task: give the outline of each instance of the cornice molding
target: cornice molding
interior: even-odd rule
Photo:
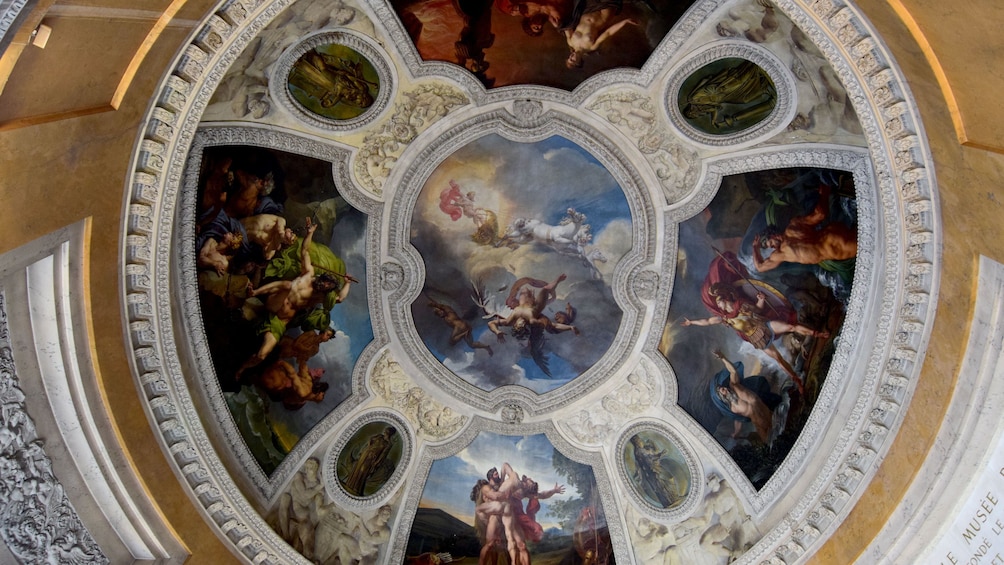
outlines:
[[[929,336],[938,289],[941,243],[935,177],[919,114],[905,81],[888,51],[856,6],[838,0],[779,0],[778,5],[822,51],[845,86],[862,124],[876,181],[874,232],[861,235],[871,238],[873,271],[856,280],[852,301],[862,305],[857,319],[872,325],[862,329],[857,343],[839,346],[834,363],[855,375],[846,410],[839,415],[815,413],[812,418],[833,420],[811,424],[825,430],[816,446],[803,445],[791,454],[797,504],[779,505],[783,492],[762,503],[760,517],[776,524],[742,560],[787,563],[802,561],[833,531],[862,494],[900,426],[913,391]],[[243,497],[213,449],[187,391],[176,342],[171,289],[178,284],[171,247],[180,181],[201,114],[213,89],[235,55],[235,36],[245,43],[285,4],[247,1],[224,2],[207,21],[205,33],[216,33],[218,41],[195,41],[187,46],[162,84],[146,123],[147,134],[137,147],[127,203],[123,247],[124,306],[130,327],[143,326],[144,332],[131,331],[133,368],[152,422],[197,505],[241,556],[256,563],[303,560],[272,532]],[[642,71],[605,73],[570,94],[551,89],[519,88],[485,92],[467,78],[456,76],[457,84],[466,84],[475,108],[522,97],[576,107],[590,96],[616,84],[645,85],[685,37],[721,3],[706,2],[690,13]],[[384,262],[385,286],[398,296],[410,293],[409,266],[398,262]],[[671,289],[671,277],[648,275],[633,296],[647,295],[656,284],[656,304],[663,304]],[[627,558],[625,537],[615,540],[618,558]],[[377,20],[391,19],[385,3],[375,7]],[[800,464],[815,454],[821,458],[809,472]],[[413,72],[434,67],[404,58]],[[628,268],[614,285],[628,286]],[[673,270],[667,256],[660,255],[664,270]],[[671,203],[688,206],[682,195]],[[449,127],[436,124],[436,135]],[[651,327],[649,318],[638,327]],[[827,457],[817,450],[825,444]],[[509,406],[502,397],[497,405]]]

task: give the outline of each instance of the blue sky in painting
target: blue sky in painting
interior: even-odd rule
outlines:
[[[525,474],[538,482],[541,490],[552,489],[556,483],[566,485],[566,492],[541,502],[542,508],[537,517],[537,521],[546,528],[558,525],[550,514],[548,500],[576,499],[580,493],[572,486],[567,484],[564,478],[555,472],[552,465],[553,446],[543,434],[528,436],[506,436],[482,431],[473,442],[454,456],[438,460],[433,463],[422,495],[421,506],[441,509],[470,524],[474,524],[474,504],[470,499],[471,490],[479,478],[484,478],[488,470],[493,467],[500,468],[507,461],[518,474]]]
[[[599,160],[574,142],[558,136],[532,143],[514,142],[493,134],[478,139],[452,153],[432,172],[416,204],[411,227],[411,242],[426,260],[425,289],[412,308],[419,333],[433,355],[463,379],[486,390],[512,384],[524,386],[539,393],[550,391],[582,374],[604,355],[619,327],[622,312],[613,299],[610,284],[618,261],[632,248],[631,209],[620,186]],[[544,313],[551,318],[569,302],[578,310],[575,324],[582,333],[547,334],[545,347],[552,377],[548,377],[529,357],[527,346],[510,337],[500,345],[471,300],[473,281],[481,281],[489,295],[501,304],[515,280],[525,276],[553,282],[562,273],[568,278],[559,285],[557,296]],[[583,257],[561,253],[542,243],[523,244],[517,249],[476,244],[470,239],[475,225],[469,216],[454,221],[440,209],[440,195],[453,179],[464,193],[473,192],[476,205],[496,214],[501,232],[516,218],[528,218],[557,226],[570,207],[586,215],[592,238],[583,250],[601,252],[608,261],[591,263]],[[493,347],[492,358],[483,349],[473,350],[463,342],[453,346],[448,343],[450,330],[427,306],[430,299],[448,305],[473,327],[472,338]]]

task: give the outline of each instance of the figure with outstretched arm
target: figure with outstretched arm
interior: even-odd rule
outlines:
[[[430,299],[427,305],[432,308],[435,315],[443,320],[452,330],[449,342],[450,346],[454,346],[462,340],[473,349],[486,349],[490,357],[494,354],[490,346],[479,341],[475,341],[472,336],[473,330],[470,324],[461,318],[453,308],[448,305],[434,301]]]
[[[562,273],[556,280],[550,283],[526,277],[517,280],[513,285],[507,304],[513,311],[505,318],[497,318],[488,323],[489,330],[496,335],[499,342],[504,344],[505,336],[499,326],[511,327],[514,335],[518,337],[529,334],[530,328],[535,326],[552,333],[571,331],[577,336],[581,332],[573,325],[553,321],[543,314],[543,310],[555,299],[557,286],[567,277]]]
[[[248,282],[247,297],[264,297],[265,307],[269,316],[258,332],[263,336],[259,350],[253,355],[238,369],[235,378],[239,380],[245,370],[261,363],[272,351],[285,333],[287,325],[299,314],[322,302],[327,294],[339,286],[333,274],[325,273],[316,276],[309,252],[313,236],[317,226],[307,217],[307,234],[302,243],[300,275],[292,280],[273,281],[256,289]],[[352,277],[343,274],[344,281],[336,302],[342,302],[348,294]]]
[[[801,392],[804,388],[802,380],[772,342],[785,333],[796,333],[815,338],[829,338],[829,331],[812,329],[798,322],[797,314],[788,302],[781,297],[776,299],[774,304],[768,302],[764,289],[769,288],[761,281],[750,279],[749,275],[732,252],[724,252],[714,259],[709,267],[709,273],[702,286],[702,301],[713,316],[702,319],[683,318],[682,326],[703,326],[726,325],[733,329],[740,337],[775,360],[792,379]],[[736,285],[755,288],[755,301]]]
[[[717,395],[733,414],[743,417],[742,419],[734,419],[734,430],[732,434],[733,439],[741,432],[743,422],[747,420],[752,422],[758,438],[765,443],[769,440],[770,433],[772,426],[772,411],[764,402],[760,396],[745,386],[742,376],[735,365],[725,357],[721,351],[716,350],[712,353],[720,360],[728,372],[729,378],[728,382],[720,384],[714,389]]]
[[[606,8],[584,14],[574,28],[563,30],[567,44],[571,51],[565,65],[571,69],[583,67],[584,63],[584,55],[597,51],[604,42],[628,25],[639,25],[634,19],[624,19],[611,24],[611,21],[619,11],[612,8]]]
[[[784,229],[770,228],[756,235],[753,242],[752,256],[756,270],[762,272],[774,269],[786,262],[793,263],[815,265],[825,262],[836,262],[849,260],[855,258],[857,253],[857,234],[853,228],[840,222],[823,223],[829,216],[829,205],[831,188],[823,183],[819,188],[819,200],[816,205],[808,214],[793,218]],[[769,254],[763,255],[766,250],[770,250]]]

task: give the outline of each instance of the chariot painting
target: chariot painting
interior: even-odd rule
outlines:
[[[611,282],[615,265],[632,247],[631,211],[621,187],[602,163],[578,145],[558,135],[535,143],[514,142],[494,134],[475,140],[452,154],[434,169],[417,198],[411,226],[411,242],[425,260],[425,286],[411,309],[419,335],[432,354],[459,378],[488,392],[504,385],[520,385],[542,394],[579,377],[603,356],[618,331],[622,314],[612,295]]]
[[[573,460],[558,451],[544,435],[508,436],[482,431],[472,443],[455,455],[434,461],[425,484],[408,540],[407,555],[413,558],[449,553],[453,560],[478,561],[480,557],[491,563],[532,563],[540,565],[583,562],[588,553],[592,555],[591,563],[612,565],[614,561],[608,528],[591,466]]]
[[[365,279],[365,216],[351,207],[339,193],[333,181],[330,162],[273,150],[239,146],[206,147],[202,155],[196,211],[195,256],[202,319],[215,373],[237,429],[251,453],[267,475],[279,465],[298,440],[350,394],[352,369],[361,351],[374,338],[362,283]]]
[[[726,449],[757,489],[765,484],[787,455],[809,417],[827,375],[844,318],[854,276],[857,253],[857,204],[852,173],[822,168],[786,168],[752,172],[724,177],[716,197],[702,213],[680,225],[680,250],[673,296],[659,349],[670,362],[679,381],[679,403]]]

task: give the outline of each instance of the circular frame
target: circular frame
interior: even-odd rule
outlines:
[[[761,47],[744,43],[718,42],[708,46],[670,71],[671,78],[663,95],[664,107],[673,126],[685,137],[699,145],[709,148],[727,147],[733,149],[751,145],[778,132],[791,122],[796,112],[796,85],[781,61],[772,53]],[[712,63],[728,58],[737,58],[749,61],[760,67],[774,83],[776,94],[776,104],[768,116],[753,126],[731,134],[715,135],[706,133],[691,125],[681,112],[677,102],[679,93],[683,85],[695,72]]]
[[[367,508],[382,504],[389,500],[404,475],[404,470],[410,466],[414,444],[413,431],[404,418],[395,412],[384,410],[377,410],[365,413],[357,418],[339,434],[337,439],[326,451],[321,469],[322,479],[329,495],[340,505],[351,508]],[[366,496],[357,496],[350,493],[343,487],[337,475],[337,466],[339,457],[352,438],[366,425],[380,422],[393,425],[402,443],[402,449],[400,462],[385,483],[373,494]]]
[[[621,433],[616,443],[612,456],[616,463],[617,474],[623,489],[627,491],[637,507],[650,516],[662,521],[673,520],[690,514],[702,497],[703,472],[693,451],[683,439],[663,422],[656,420],[645,420],[632,425]],[[658,508],[644,498],[633,484],[624,462],[623,453],[631,437],[641,432],[659,433],[671,442],[679,451],[690,474],[689,492],[684,496],[681,503],[669,509]]]
[[[347,30],[321,32],[308,36],[283,54],[276,63],[270,76],[269,87],[271,98],[278,101],[279,105],[298,119],[316,128],[340,132],[355,130],[371,122],[387,108],[394,88],[394,75],[385,53],[366,37]],[[377,94],[372,105],[356,117],[342,120],[324,117],[307,109],[293,97],[288,88],[288,78],[294,64],[306,53],[316,48],[332,44],[341,45],[354,50],[367,59],[375,70],[380,81]]]

